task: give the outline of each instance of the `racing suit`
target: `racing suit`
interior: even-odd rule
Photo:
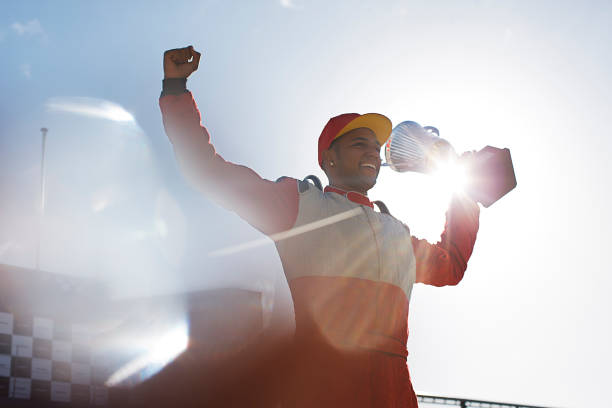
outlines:
[[[462,278],[473,248],[478,228],[479,206],[467,198],[454,198],[446,215],[446,225],[440,241],[435,245],[413,237],[405,225],[390,215],[376,212],[367,196],[328,187],[321,191],[309,183],[290,178],[283,178],[276,182],[263,179],[251,169],[225,161],[215,151],[191,93],[179,86],[179,90],[163,91],[160,103],[165,130],[172,144],[181,169],[194,186],[220,205],[236,213],[275,242],[293,298],[296,328],[289,379],[282,385],[283,407],[417,407],[417,400],[411,384],[406,359],[408,305],[413,284],[417,282],[438,286],[457,284]]]

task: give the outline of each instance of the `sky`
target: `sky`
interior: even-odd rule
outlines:
[[[612,204],[608,179],[612,146],[607,121],[612,113],[611,3],[602,1],[331,1],[309,0],[212,1],[147,1],[6,1],[0,19],[0,255],[0,263],[32,268],[36,264],[41,182],[41,127],[48,128],[45,156],[45,212],[40,227],[40,267],[48,271],[102,280],[111,286],[114,297],[125,298],[229,286],[258,290],[291,320],[288,288],[271,241],[224,257],[219,251],[263,238],[236,215],[216,206],[190,187],[182,177],[163,129],[158,105],[164,50],[191,45],[204,54],[199,69],[188,81],[218,152],[228,160],[251,167],[267,179],[314,174],[325,180],[316,160],[316,139],[329,118],[343,112],[385,113],[395,125],[405,120],[436,126],[457,151],[478,150],[487,145],[510,148],[519,186],[488,209],[482,209],[477,242],[464,279],[457,287],[438,288],[416,285],[410,305],[409,365],[416,391],[421,393],[561,407],[604,406],[612,362],[611,278],[607,265],[612,224],[608,209]],[[447,198],[429,175],[395,172],[385,167],[369,196],[383,201],[417,236],[436,242],[443,227]]]

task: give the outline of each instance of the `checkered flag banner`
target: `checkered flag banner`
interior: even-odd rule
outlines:
[[[84,326],[58,321],[45,317],[17,315],[6,312],[0,312],[0,398],[20,399],[42,402],[52,402],[69,403],[77,405],[107,405],[108,391],[104,384],[110,369],[104,359],[98,358],[92,348],[91,335]]]

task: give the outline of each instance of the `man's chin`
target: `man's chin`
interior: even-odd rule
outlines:
[[[361,180],[361,184],[364,186],[364,190],[367,191],[373,188],[375,185],[377,181],[377,177],[375,176],[373,177],[365,177]]]
[[[374,187],[376,183],[377,179],[377,175],[370,176],[361,174],[359,177],[352,178],[351,183],[346,184],[354,186],[356,191],[367,191]]]

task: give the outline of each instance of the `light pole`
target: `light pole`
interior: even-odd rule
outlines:
[[[40,269],[39,265],[40,255],[41,238],[42,222],[44,216],[45,202],[45,157],[46,137],[48,129],[44,127],[40,129],[42,136],[42,143],[41,166],[41,174],[40,178],[41,182],[40,207],[39,221],[38,230],[38,236],[36,254],[36,270],[39,271]]]

